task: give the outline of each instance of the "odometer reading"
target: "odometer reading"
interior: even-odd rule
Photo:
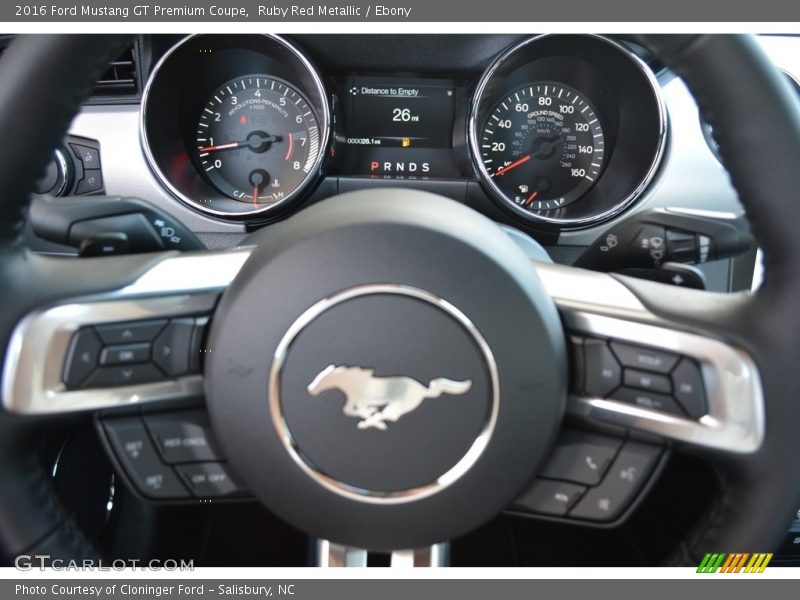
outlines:
[[[307,180],[320,152],[320,129],[314,112],[300,92],[278,79],[259,75],[248,75],[226,82],[212,94],[199,117],[196,135],[197,158],[205,175],[215,188],[229,198],[258,205],[277,204],[302,186]]]
[[[587,193],[597,180],[602,170],[604,159],[604,136],[601,124],[594,109],[585,98],[567,86],[545,82],[535,82],[516,89],[497,103],[490,113],[479,135],[481,159],[489,176],[504,198],[524,210],[536,213],[558,209],[577,200]]]

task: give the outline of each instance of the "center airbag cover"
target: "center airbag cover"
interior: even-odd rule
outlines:
[[[208,409],[227,459],[253,493],[278,515],[311,535],[351,546],[383,550],[418,547],[462,535],[498,513],[534,475],[555,436],[563,411],[566,377],[564,341],[556,309],[525,255],[495,224],[462,205],[434,195],[406,190],[383,190],[348,194],[329,199],[251,237],[256,249],[222,299],[213,321],[206,362]]]

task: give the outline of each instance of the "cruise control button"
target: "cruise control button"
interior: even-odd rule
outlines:
[[[626,369],[624,375],[623,379],[625,386],[654,391],[659,393],[668,394],[672,391],[669,377],[635,369]]]
[[[158,336],[153,345],[153,361],[166,373],[170,376],[176,376],[187,373],[190,369],[190,355],[194,325],[194,318],[183,318],[179,319],[172,319],[167,326]]]
[[[137,417],[104,420],[104,427],[114,451],[130,480],[142,495],[155,499],[169,499],[190,497],[188,491],[171,467],[161,462],[151,442],[143,422]]]
[[[635,405],[643,408],[672,414],[680,416],[684,416],[684,412],[678,403],[670,396],[647,391],[622,387],[613,394],[612,399]]]
[[[73,335],[69,351],[64,368],[63,380],[68,388],[77,388],[98,364],[102,345],[100,340],[91,328],[83,328]]]
[[[212,497],[219,497],[245,494],[247,490],[239,484],[229,471],[225,463],[211,462],[177,466],[176,468],[192,492],[194,496],[203,498]]]
[[[150,344],[145,343],[136,344],[109,346],[103,349],[100,361],[101,365],[111,365],[135,363],[140,363],[149,361],[150,355]]]
[[[669,373],[678,361],[680,357],[671,353],[627,344],[620,342],[612,341],[611,346],[612,350],[623,366],[628,367],[642,369],[659,373]]]
[[[164,374],[157,368],[151,364],[146,363],[144,364],[136,364],[117,366],[100,367],[92,374],[82,387],[87,388],[111,387],[115,386],[134,385],[163,380],[165,379]]]
[[[594,339],[585,339],[584,344],[584,360],[585,380],[584,391],[591,396],[605,397],[620,385],[622,369],[605,341]]]
[[[620,439],[592,434],[586,434],[575,432],[567,432],[557,443],[553,453],[540,474],[541,477],[565,480],[586,485],[595,485],[599,483],[612,461],[622,443]]]
[[[212,432],[207,414],[203,410],[144,414],[144,420],[154,439],[158,450],[163,460],[171,464],[194,462],[217,461],[223,458]]]
[[[672,379],[674,387],[674,395],[689,416],[696,419],[701,417],[707,413],[704,385],[700,368],[692,359],[684,358],[672,373]]]
[[[511,509],[553,515],[565,515],[585,491],[586,487],[569,483],[543,480],[537,480],[518,497],[511,505]]]
[[[108,345],[125,344],[139,342],[152,342],[158,334],[168,322],[164,318],[159,320],[137,321],[104,325],[96,327],[97,332],[104,343]]]
[[[624,445],[603,481],[599,486],[590,489],[570,512],[571,517],[596,521],[609,521],[619,518],[634,499],[636,494],[642,487],[653,470],[662,448],[629,441]]]

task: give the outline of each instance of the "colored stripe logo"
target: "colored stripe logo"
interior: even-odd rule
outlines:
[[[763,573],[773,557],[773,553],[706,553],[696,572],[701,573]]]

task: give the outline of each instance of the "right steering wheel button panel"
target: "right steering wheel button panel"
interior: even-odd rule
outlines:
[[[597,338],[577,338],[573,336],[575,371],[578,376],[575,383],[578,393],[590,397],[611,399],[645,409],[685,418],[698,419],[707,413],[706,393],[701,367],[694,359],[662,350]]]

